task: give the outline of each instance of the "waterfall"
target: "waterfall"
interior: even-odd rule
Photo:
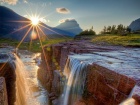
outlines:
[[[64,71],[64,75],[66,79],[65,84],[64,90],[63,93],[63,105],[73,105],[75,101],[76,101],[81,98],[84,90],[84,86],[86,78],[87,63],[84,63],[81,61],[71,57],[69,57],[69,59],[67,61]]]
[[[15,59],[16,58],[14,61],[15,65],[16,79],[16,100],[15,105],[32,105],[30,104],[36,105],[37,103],[33,98],[31,93],[29,85],[27,80],[28,74],[27,75],[25,67],[22,61],[15,55]]]
[[[15,55],[16,60],[13,62],[15,62],[15,66],[16,78],[16,100],[15,105],[26,105],[27,103],[26,99],[27,97],[30,93],[29,88],[27,84],[26,77],[27,75],[26,74],[24,65],[20,59]]]

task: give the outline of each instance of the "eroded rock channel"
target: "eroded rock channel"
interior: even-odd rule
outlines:
[[[117,46],[107,46],[95,45],[89,42],[90,41],[75,41],[65,42],[53,45],[49,45],[44,47],[44,52],[41,53],[41,57],[39,54],[34,54],[27,51],[19,51],[20,58],[19,58],[11,53],[11,49],[8,50],[8,54],[3,51],[8,48],[0,50],[1,55],[0,58],[1,64],[0,77],[0,103],[3,105],[22,105],[28,105],[32,104],[37,105],[95,105],[119,105],[117,104],[125,105],[132,103],[132,105],[136,105],[140,103],[140,54],[140,48],[128,48]],[[17,97],[17,91],[24,97],[21,98]],[[39,66],[35,63],[38,62]],[[17,86],[19,87],[17,90]]]
[[[128,98],[133,99],[133,103],[139,102],[140,96],[139,98],[140,92],[140,58],[139,54],[140,52],[139,48],[128,48],[117,46],[106,46],[94,45],[87,41],[72,41],[70,42],[66,42],[44,47],[45,57],[42,52],[41,60],[42,58],[41,68],[38,72],[38,77],[41,81],[44,86],[49,90],[49,97],[54,105],[117,105],[121,103]]]

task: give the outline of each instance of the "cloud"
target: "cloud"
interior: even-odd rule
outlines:
[[[0,0],[0,3],[7,3],[11,5],[16,5],[18,1],[19,0]]]
[[[51,21],[49,20],[47,20],[43,18],[40,18],[39,20],[44,23],[47,23]]]
[[[71,12],[66,8],[56,8],[56,10],[58,13],[65,14],[69,14]]]
[[[24,15],[24,17],[28,18],[28,15]]]
[[[75,22],[77,20],[70,18],[66,18],[68,19],[63,19],[59,20],[59,23],[70,22],[68,21],[72,22]]]
[[[23,2],[27,4],[29,2],[27,0],[23,0],[25,1]]]

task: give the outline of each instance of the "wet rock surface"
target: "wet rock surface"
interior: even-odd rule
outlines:
[[[7,92],[6,88],[5,79],[2,77],[0,77],[0,105],[8,105]]]
[[[112,104],[116,105],[124,100],[129,96],[131,91],[135,85],[136,83],[137,87],[136,90],[139,90],[140,78],[140,54],[140,49],[138,48],[133,48],[127,47],[127,48],[119,46],[111,46],[95,45],[93,44],[89,41],[84,40],[82,41],[75,41],[65,42],[50,46],[45,46],[44,48],[47,61],[48,60],[49,64],[44,64],[44,66],[43,66],[43,62],[42,63],[43,68],[44,67],[47,68],[43,70],[43,74],[39,76],[41,77],[46,76],[44,77],[49,79],[43,80],[45,84],[50,83],[52,83],[50,88],[52,89],[49,90],[53,90],[52,88],[55,87],[53,82],[54,73],[53,75],[54,70],[58,69],[58,70],[63,72],[68,56],[74,56],[72,57],[81,61],[81,63],[87,63],[90,65],[90,69],[88,71],[87,80],[88,78],[87,83],[85,87],[86,89],[84,98],[84,102],[89,105],[94,105],[92,104],[99,105],[104,105],[104,104],[108,105],[112,105]],[[133,92],[136,93],[131,95],[140,94],[137,92]],[[42,60],[45,61],[44,57],[42,55]],[[77,100],[77,103],[85,104],[80,101],[79,103]],[[42,71],[37,71],[41,74]],[[49,80],[50,78],[48,77],[52,77],[51,80]],[[49,66],[50,67],[45,67],[45,66]],[[85,96],[88,94],[88,97]]]
[[[95,103],[96,102],[97,105],[101,104],[100,103],[101,102],[106,105],[106,104],[111,105],[117,105],[127,98],[130,93],[132,89],[135,85],[135,81],[132,79],[126,76],[122,75],[110,70],[100,66],[96,64],[94,64],[89,66],[87,78],[87,94],[90,94],[85,98],[90,98],[94,100],[93,98],[96,97],[97,101],[92,101]],[[99,99],[101,101],[99,102],[98,101]]]
[[[4,77],[6,82],[7,95],[8,99],[8,105],[14,105],[14,103],[16,99],[15,97],[16,97],[15,91],[16,91],[15,87],[15,83],[16,79],[15,71],[11,65],[12,64],[6,63],[0,63],[0,68],[2,68],[0,71],[0,76]]]

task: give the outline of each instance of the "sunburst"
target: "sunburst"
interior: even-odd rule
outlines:
[[[39,23],[40,19],[37,17],[34,16],[30,18],[31,22],[31,23],[33,26],[37,26]]]
[[[24,23],[25,25],[21,27],[18,29],[17,29],[10,33],[8,34],[12,34],[15,33],[24,29],[27,29],[27,31],[21,40],[18,44],[16,48],[17,50],[23,42],[30,32],[31,32],[31,36],[30,34],[31,37],[29,49],[31,49],[32,40],[37,39],[38,37],[42,50],[45,60],[47,67],[48,69],[49,67],[46,57],[45,52],[43,46],[43,44],[41,38],[43,35],[47,37],[47,39],[49,39],[47,35],[43,32],[42,28],[44,28],[57,34],[58,35],[62,35],[60,36],[66,37],[57,32],[47,27],[43,24],[40,22],[41,16],[40,18],[40,14],[38,15],[34,14],[36,15],[33,15],[32,12],[30,16],[28,12],[29,20],[25,21],[10,21],[13,22]],[[0,69],[1,70],[6,64],[6,62]],[[44,17],[46,18],[47,17],[45,16],[41,18],[45,18]]]

